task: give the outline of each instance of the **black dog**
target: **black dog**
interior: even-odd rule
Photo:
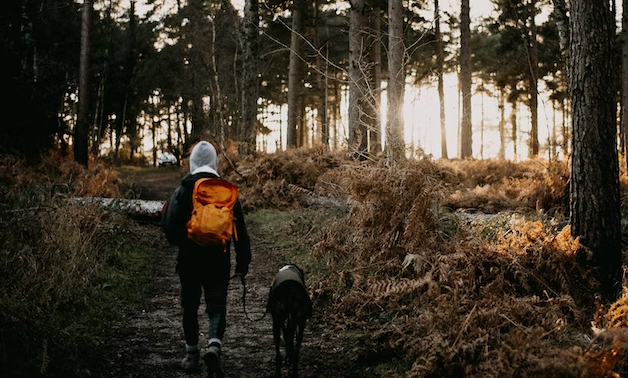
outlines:
[[[272,316],[274,341],[276,353],[276,376],[280,378],[282,359],[280,351],[281,334],[283,331],[287,361],[292,368],[293,376],[298,376],[298,363],[300,347],[302,342],[306,320],[312,316],[312,304],[305,284],[303,271],[295,265],[290,264],[281,268],[273,281],[270,292],[267,309]]]

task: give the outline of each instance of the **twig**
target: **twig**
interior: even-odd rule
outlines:
[[[221,152],[222,156],[227,160],[233,169],[235,173],[241,177],[244,181],[246,186],[247,184],[248,186],[248,181],[246,177],[241,174],[238,170],[235,164],[229,157],[226,152],[226,149],[223,143],[220,144]]]
[[[505,319],[516,327],[519,328],[525,328],[519,324],[518,324],[510,319],[505,315],[503,314],[499,314],[500,316],[501,317]]]
[[[454,349],[458,342],[463,332],[465,332],[468,326],[470,320],[477,307],[476,303],[470,312],[467,316],[464,322],[462,327],[453,343],[451,348]]]

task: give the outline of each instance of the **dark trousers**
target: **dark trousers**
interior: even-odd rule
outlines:
[[[208,340],[214,339],[218,339],[222,341],[226,326],[226,309],[228,282],[219,283],[211,282],[190,275],[179,274],[181,289],[181,303],[183,310],[183,326],[185,337],[186,345],[197,345],[199,340],[198,309],[200,305],[201,294],[204,294],[206,305],[206,312],[209,318]]]

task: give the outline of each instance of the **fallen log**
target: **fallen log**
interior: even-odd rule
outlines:
[[[132,217],[137,219],[157,221],[161,220],[161,214],[166,202],[153,200],[130,199],[95,197],[74,197],[73,201],[78,204],[84,205],[95,204],[106,207],[122,210]]]

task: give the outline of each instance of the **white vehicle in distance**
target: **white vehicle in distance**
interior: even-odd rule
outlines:
[[[175,156],[173,154],[169,153],[165,153],[160,156],[159,161],[159,167],[163,167],[168,166],[175,165],[177,164],[177,160]]]

